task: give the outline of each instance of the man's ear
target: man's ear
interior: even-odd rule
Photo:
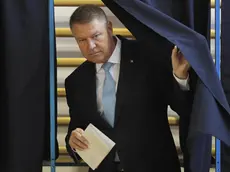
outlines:
[[[113,26],[111,21],[108,21],[107,28],[108,26],[108,30],[111,35],[113,35]]]

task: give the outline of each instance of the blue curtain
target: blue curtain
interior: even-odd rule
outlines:
[[[42,172],[42,160],[49,160],[50,145],[49,144],[50,137],[49,106],[49,43],[48,10],[48,1],[42,0],[0,0],[0,14],[1,52],[0,74],[1,82],[0,97],[1,101],[0,106],[0,134],[1,142],[0,150],[1,162],[0,160],[1,171],[8,172]],[[58,157],[58,149],[57,154]]]
[[[159,0],[102,0],[106,5],[132,33],[138,40],[143,39],[150,42],[156,42],[161,45],[166,49],[171,48],[172,44],[178,46],[193,68],[191,79],[193,80],[192,85],[192,89],[194,92],[194,97],[193,106],[190,112],[190,118],[182,121],[189,123],[189,129],[181,125],[182,133],[181,138],[182,147],[187,158],[186,170],[194,172],[208,172],[209,170],[211,157],[211,137],[212,135],[218,138],[228,145],[230,145],[230,123],[230,109],[222,86],[216,71],[210,51],[209,40],[209,9],[210,8],[208,0],[202,0],[202,2],[198,0]],[[206,12],[202,15],[200,14]]]

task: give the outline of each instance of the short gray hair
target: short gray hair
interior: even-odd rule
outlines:
[[[88,5],[83,5],[78,7],[72,14],[69,22],[70,28],[72,28],[73,24],[78,24],[76,23],[82,24],[89,23],[95,19],[104,19],[107,24],[108,20],[108,19],[105,13],[101,8],[96,5],[90,4],[86,4]]]

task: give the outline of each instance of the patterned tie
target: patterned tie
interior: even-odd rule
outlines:
[[[104,69],[105,73],[105,79],[104,83],[102,99],[103,109],[104,111],[103,116],[108,123],[113,127],[114,126],[115,110],[115,104],[116,100],[115,91],[115,82],[110,73],[109,70],[113,64],[109,62],[108,62],[104,64],[103,64],[102,68]]]

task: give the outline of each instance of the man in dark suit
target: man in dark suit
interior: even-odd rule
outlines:
[[[187,114],[186,111],[191,111],[191,93],[189,87],[189,77],[188,73],[190,66],[183,56],[176,47],[169,51],[163,49],[159,43],[150,43],[133,40],[128,40],[119,36],[114,36],[111,22],[107,18],[102,9],[93,5],[84,5],[76,9],[70,19],[70,24],[71,30],[76,40],[83,55],[87,60],[65,79],[66,96],[71,119],[66,138],[66,146],[69,153],[75,160],[80,158],[75,152],[76,149],[83,151],[88,148],[88,142],[81,134],[90,122],[114,141],[116,145],[95,171],[102,172],[116,172],[117,168],[116,161],[120,162],[120,165],[125,172],[146,172],[150,171],[175,172],[180,172],[180,166],[175,145],[168,122],[167,109],[168,105],[179,114]]]

